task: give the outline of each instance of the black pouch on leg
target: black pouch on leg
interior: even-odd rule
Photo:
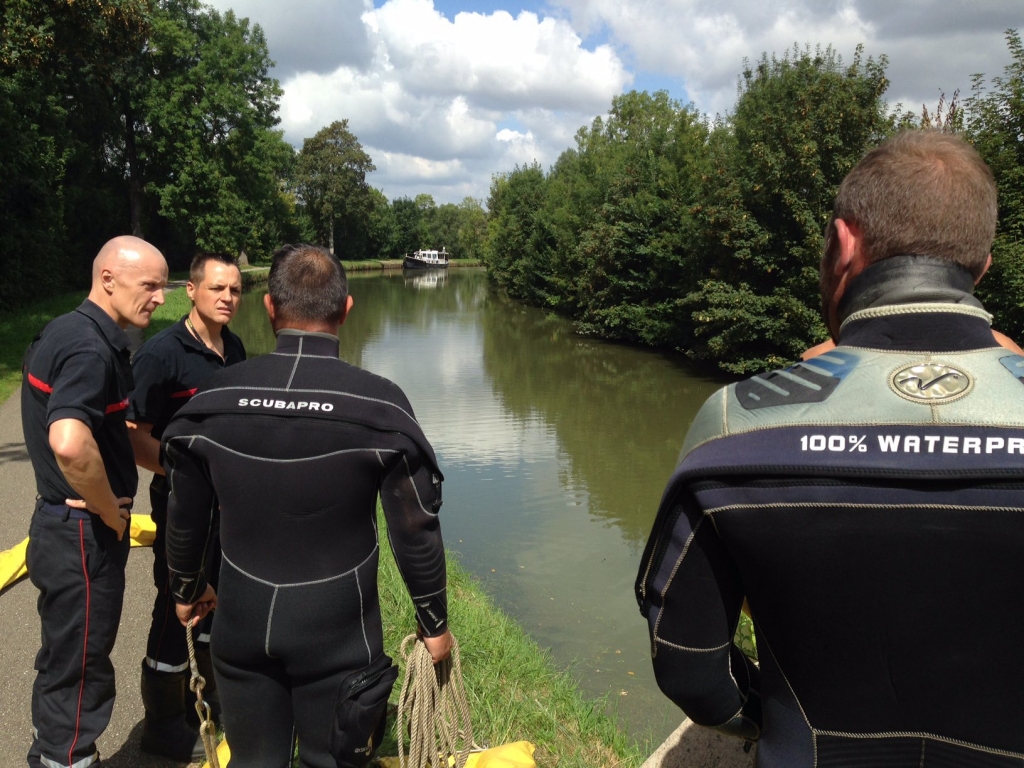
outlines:
[[[375,662],[345,678],[340,685],[329,740],[330,752],[337,762],[338,768],[362,768],[369,764],[384,735],[388,700],[399,671],[386,654],[382,654]]]

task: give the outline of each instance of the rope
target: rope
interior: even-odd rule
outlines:
[[[196,701],[195,708],[200,722],[199,729],[207,759],[209,768],[220,768],[217,752],[217,743],[216,728],[212,716],[210,705],[203,699],[202,691],[205,686],[205,679],[199,672],[195,652],[193,637],[193,625],[198,622],[198,618],[192,617],[186,625],[186,635],[191,675],[189,687],[196,695]]]
[[[461,668],[459,646],[453,635],[451,657],[435,665],[423,642],[414,635],[410,635],[402,641],[400,653],[405,663],[405,673],[399,699],[397,718],[397,736],[400,768],[439,768],[451,765],[455,768],[464,768],[471,751],[476,750]],[[410,739],[408,756],[405,750],[406,721],[408,725]]]

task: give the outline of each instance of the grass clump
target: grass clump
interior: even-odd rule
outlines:
[[[548,653],[540,648],[512,618],[496,607],[476,581],[449,552],[447,559],[449,623],[460,644],[463,670],[476,741],[482,746],[495,746],[521,740],[531,741],[538,747],[534,758],[541,768],[603,768],[639,766],[646,756],[603,710],[603,702],[586,699],[568,673],[557,669]],[[386,651],[396,658],[402,639],[415,628],[415,616],[406,587],[399,574],[386,537],[384,519],[378,509],[381,551],[379,582]],[[393,757],[398,751],[389,726],[389,735],[378,754]],[[400,679],[391,698],[397,702]]]

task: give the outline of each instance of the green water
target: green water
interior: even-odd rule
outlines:
[[[404,389],[437,453],[446,478],[442,516],[445,540],[503,609],[515,616],[541,646],[550,648],[558,665],[571,668],[587,693],[607,697],[609,707],[639,739],[661,740],[679,724],[683,715],[659,693],[651,673],[646,624],[638,612],[632,591],[638,563],[664,484],[672,472],[684,435],[699,406],[721,384],[695,376],[677,357],[579,337],[565,320],[507,300],[490,291],[482,270],[453,270],[448,274],[350,276],[354,310],[340,332],[342,358],[394,381]],[[232,324],[252,355],[269,352],[275,345],[258,292],[243,297],[241,310]]]

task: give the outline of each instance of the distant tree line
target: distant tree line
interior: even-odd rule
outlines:
[[[156,243],[179,270],[199,248],[266,258],[280,243],[302,239],[335,244],[342,258],[398,257],[416,248],[445,246],[455,255],[479,258],[486,229],[484,209],[477,200],[437,207],[428,195],[389,202],[364,179],[375,166],[342,120],[322,130],[297,154],[277,127],[281,87],[269,73],[272,66],[263,30],[230,12],[220,13],[196,0],[0,0],[0,269],[0,310],[10,309],[46,293],[87,283],[92,256],[109,236],[130,232]]]
[[[536,163],[494,177],[490,192],[486,260],[492,280],[511,296],[573,318],[581,331],[602,337],[682,350],[691,358],[737,375],[789,364],[807,347],[828,337],[819,315],[818,266],[823,246],[823,233],[839,182],[867,150],[898,129],[926,126],[958,131],[976,146],[996,175],[1000,198],[1000,222],[993,255],[995,265],[978,292],[996,317],[995,326],[1020,339],[1024,334],[1024,46],[1012,29],[1006,35],[1013,61],[1001,77],[976,76],[970,98],[919,116],[886,106],[886,57],[865,59],[860,47],[848,65],[831,49],[795,48],[781,57],[765,55],[742,72],[737,103],[729,116],[712,121],[661,93],[631,93],[615,97],[609,114],[577,132],[576,147],[565,151],[547,173]]]

